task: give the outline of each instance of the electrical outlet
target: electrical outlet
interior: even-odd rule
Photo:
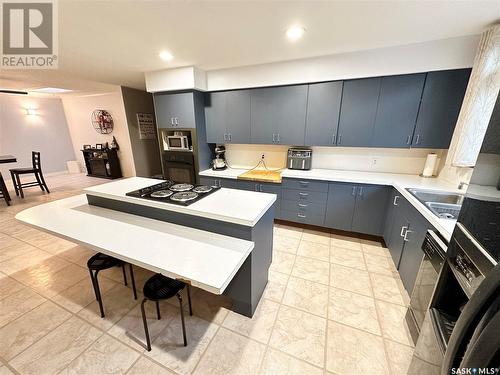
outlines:
[[[377,164],[378,160],[377,158],[373,158],[372,160],[372,164],[375,165]]]
[[[265,154],[262,154],[261,156],[261,160],[264,160],[265,158]]]

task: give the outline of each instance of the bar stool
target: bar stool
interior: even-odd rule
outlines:
[[[185,324],[182,297],[180,293],[185,286],[187,286],[187,292],[190,316],[192,312],[190,289],[189,285],[177,280],[175,280],[160,274],[156,274],[148,279],[145,284],[143,290],[144,298],[141,304],[141,309],[147,345],[147,350],[151,352],[151,345],[144,304],[149,300],[156,302],[156,307],[158,320],[161,320],[160,312],[159,301],[168,299],[176,295],[179,301],[184,344],[184,346],[187,346],[187,342]]]
[[[10,205],[10,203],[11,199],[8,191],[4,180],[2,175],[0,172],[0,198],[3,198],[8,206]]]
[[[117,266],[121,266],[123,271],[124,285],[127,286],[127,280],[125,268],[125,262],[118,259],[101,253],[97,253],[90,258],[87,263],[97,302],[98,302],[100,310],[101,318],[105,317],[103,308],[102,299],[100,292],[98,280],[97,276],[99,271],[111,268]],[[134,299],[137,300],[137,296],[134,276],[132,264],[129,263],[129,268],[131,277]]]
[[[15,191],[17,196],[21,195],[21,198],[24,198],[23,188],[38,186],[40,187],[42,191],[50,192],[44,179],[41,168],[40,152],[32,151],[32,167],[22,168],[15,168],[9,170],[11,174],[12,179]],[[29,182],[25,183],[21,183],[20,178],[20,174],[34,174],[36,181]]]

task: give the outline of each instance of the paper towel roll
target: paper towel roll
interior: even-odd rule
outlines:
[[[432,177],[433,174],[436,166],[437,160],[437,154],[433,153],[429,153],[431,154],[428,154],[426,160],[422,174],[423,177]]]

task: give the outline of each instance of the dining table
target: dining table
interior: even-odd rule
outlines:
[[[15,156],[9,155],[0,155],[0,164],[9,163],[13,163],[17,162],[17,160]]]

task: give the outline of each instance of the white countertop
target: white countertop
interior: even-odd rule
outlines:
[[[435,216],[429,209],[405,189],[410,188],[417,188],[421,189],[445,191],[459,193],[463,194],[464,192],[457,189],[455,185],[436,178],[424,178],[417,175],[387,173],[356,171],[337,170],[321,169],[313,169],[306,171],[284,169],[281,174],[283,178],[296,178],[329,181],[372,184],[393,186],[397,190],[449,241],[455,225],[456,221],[447,219],[441,219]],[[199,173],[201,176],[205,176],[236,179],[238,175],[245,172],[247,170],[227,168],[228,169],[220,171],[206,170]]]
[[[221,294],[225,289],[254,247],[253,242],[160,221],[94,206],[88,205],[85,194],[39,205],[25,210],[15,215],[17,219],[32,226],[82,244],[93,249],[172,278],[191,281],[192,285],[199,287],[212,293]]]
[[[234,189],[223,188],[188,206],[179,205],[126,196],[126,193],[135,190],[149,186],[163,181],[154,179],[138,177],[132,177],[88,188],[84,190],[87,194],[118,200],[121,201],[173,211],[190,215],[253,227],[272,205],[276,200],[275,194],[257,192]]]

